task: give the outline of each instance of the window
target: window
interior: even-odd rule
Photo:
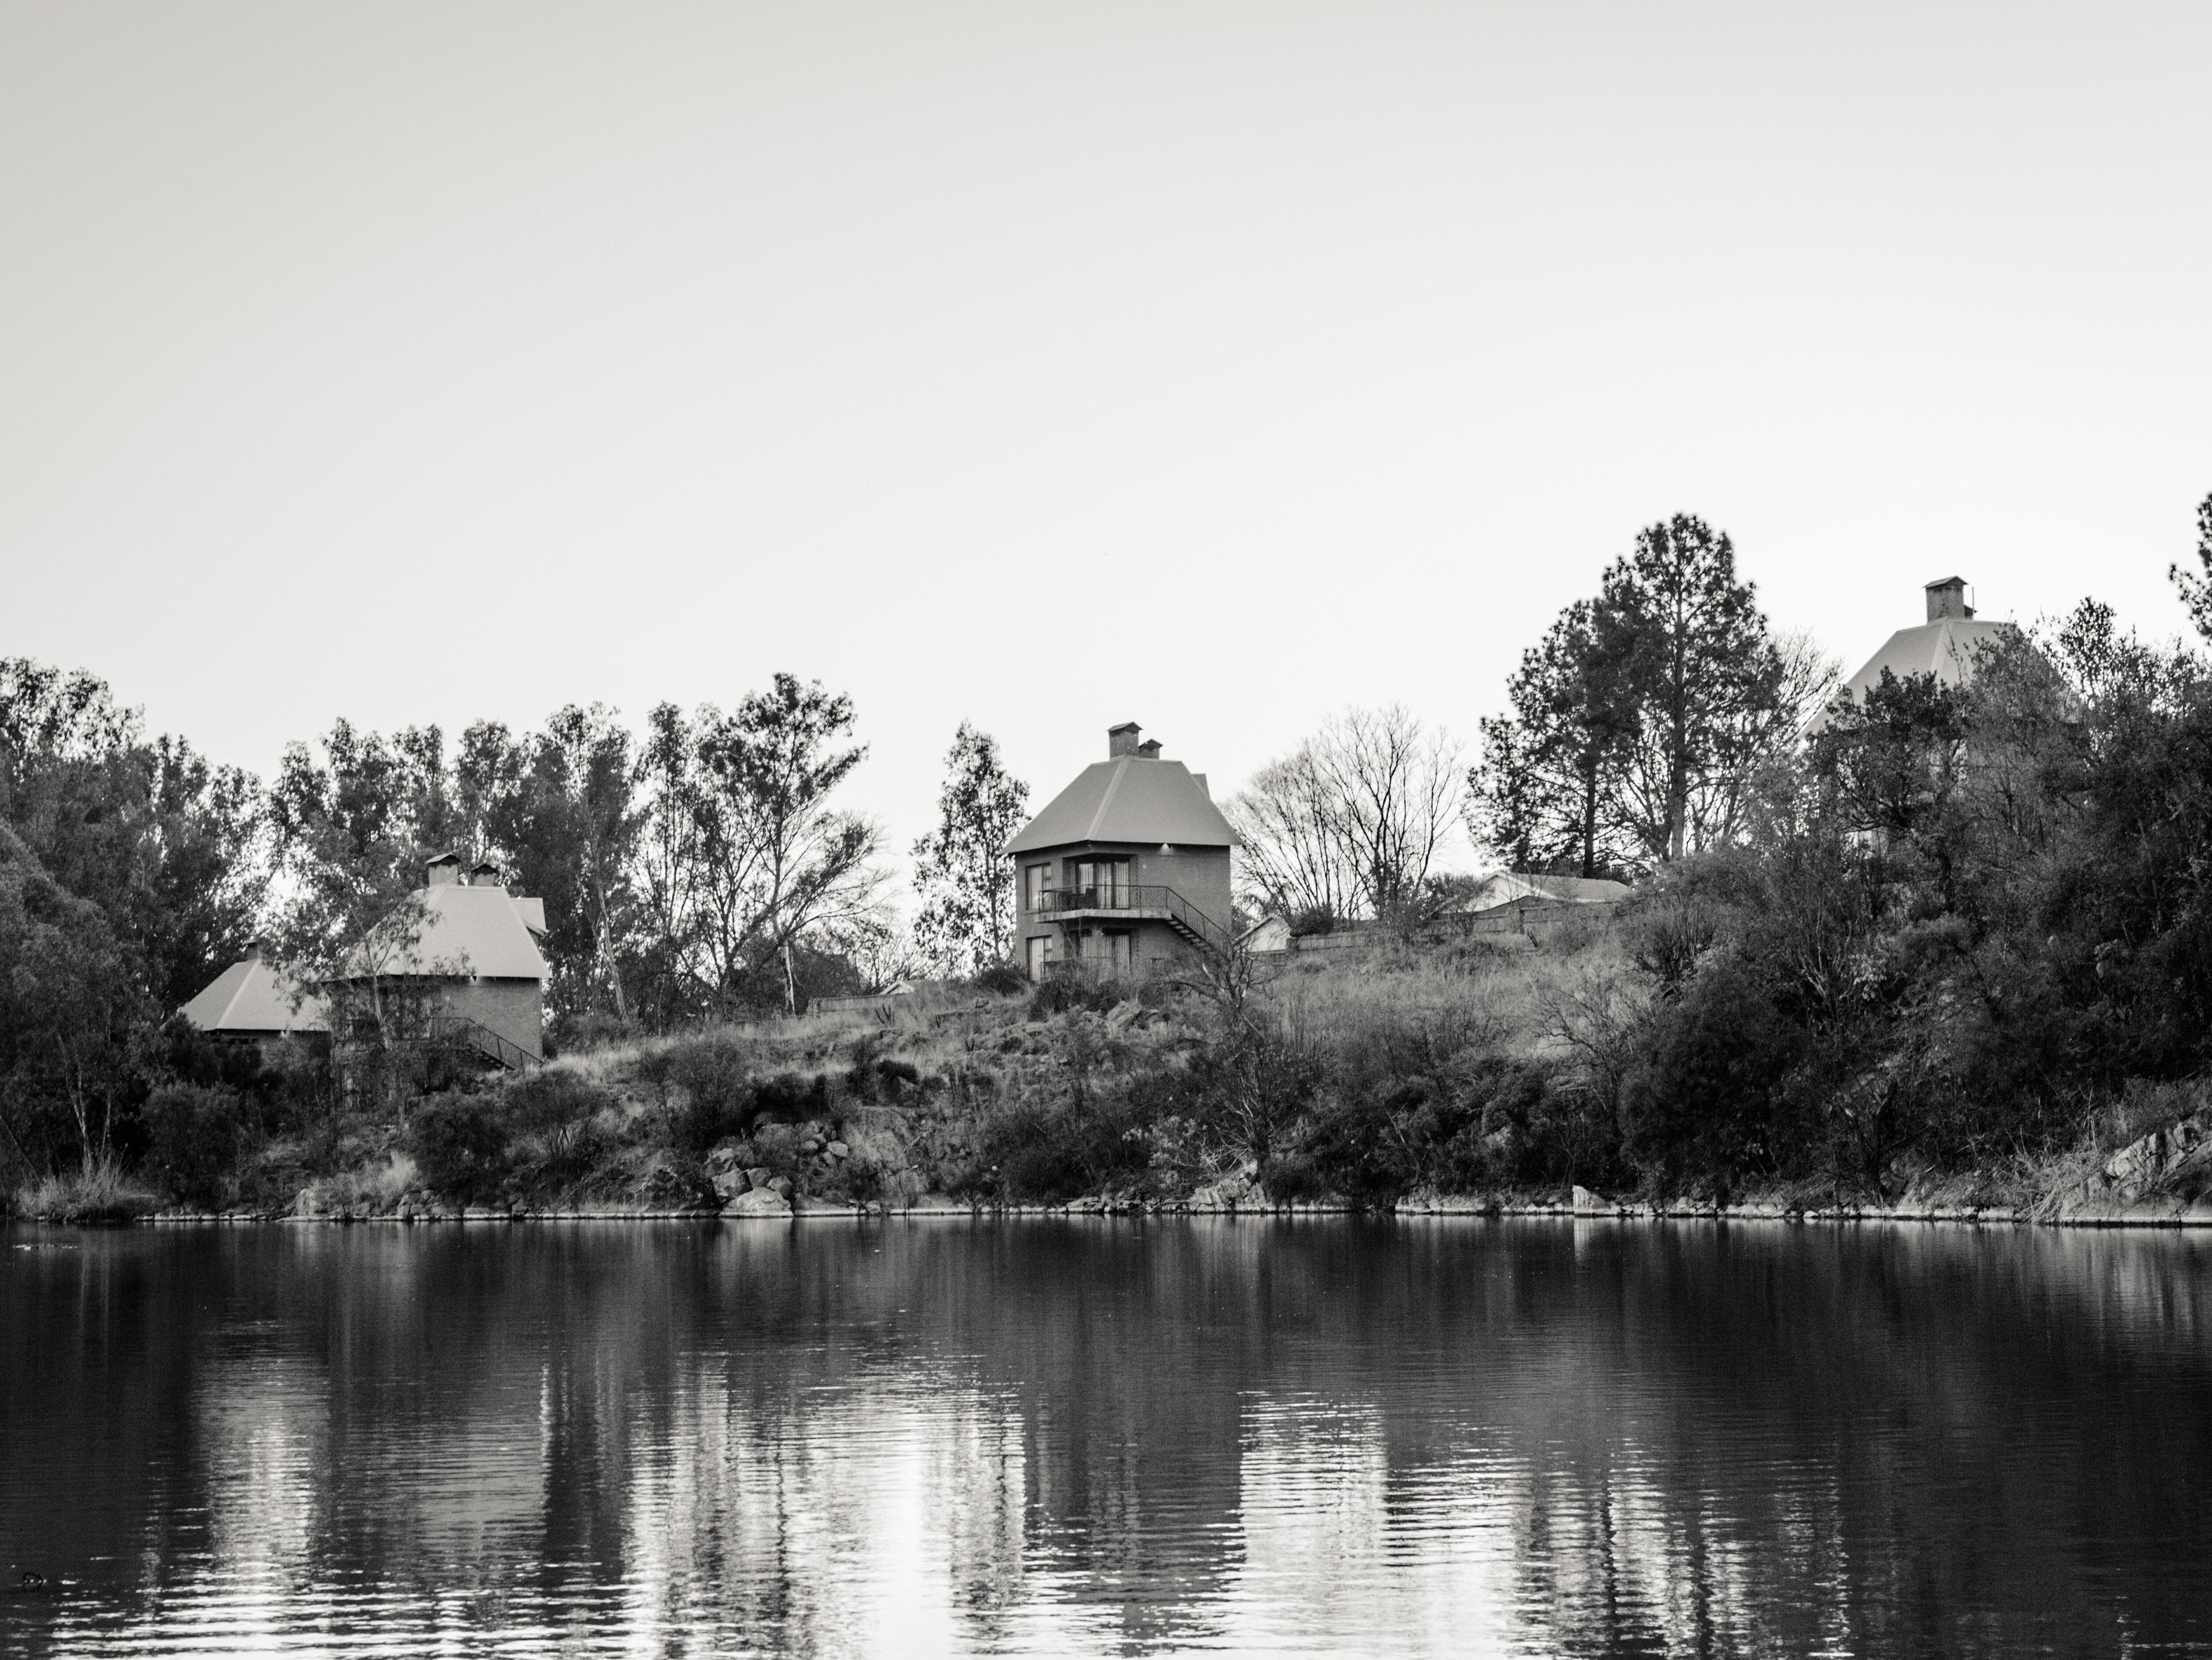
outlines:
[[[1068,861],[1068,885],[1080,896],[1077,903],[1086,908],[1122,909],[1132,904],[1130,873],[1131,860],[1124,858],[1109,860],[1072,860]]]
[[[1105,958],[1116,972],[1127,972],[1133,967],[1133,935],[1127,931],[1110,930],[1105,933]]]
[[[1024,867],[1024,909],[1033,914],[1045,909],[1046,897],[1051,891],[1051,866],[1048,863],[1041,863]]]

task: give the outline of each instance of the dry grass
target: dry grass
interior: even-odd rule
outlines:
[[[18,1191],[15,1198],[18,1213],[35,1220],[60,1224],[88,1225],[126,1223],[155,1212],[160,1203],[153,1194],[136,1183],[112,1160],[101,1160],[85,1169],[65,1175],[51,1175]]]

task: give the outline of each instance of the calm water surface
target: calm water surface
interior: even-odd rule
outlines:
[[[2087,1232],[1467,1220],[1394,1222],[905,1221],[731,1226],[594,1225],[0,1232],[0,1566],[47,1575],[46,1591],[0,1594],[0,1650],[25,1653],[848,1655],[1213,1651],[1626,1655],[2212,1654],[2212,1237]]]

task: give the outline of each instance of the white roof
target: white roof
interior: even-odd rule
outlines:
[[[1945,684],[1963,684],[1972,678],[1977,651],[1984,643],[2015,629],[2012,623],[1948,617],[1939,622],[1898,630],[1846,684],[1856,700],[1863,700],[1868,691],[1878,685],[1884,668],[1900,680],[1912,675],[1931,674]]]
[[[1230,848],[1237,844],[1235,834],[1212,800],[1202,775],[1192,775],[1181,762],[1125,755],[1088,766],[1007,844],[1008,854],[1094,842]]]
[[[413,940],[380,952],[373,970],[377,974],[547,980],[550,973],[534,936],[544,928],[543,901],[517,897],[498,885],[440,883],[416,891],[412,897],[423,909],[421,929]],[[358,949],[347,958],[346,976],[357,978],[371,972],[366,955]]]
[[[1508,873],[1499,873],[1484,879],[1478,886],[1469,909],[1486,909],[1523,899],[1577,903],[1609,903],[1628,897],[1632,891],[1627,885],[1612,879]]]
[[[185,1020],[204,1032],[236,1034],[252,1033],[319,1032],[326,1030],[326,1012],[322,999],[311,995],[295,1001],[298,983],[281,966],[256,954],[233,964],[179,1011]]]

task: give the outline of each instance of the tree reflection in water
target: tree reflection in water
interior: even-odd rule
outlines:
[[[1364,1652],[1887,1654],[2212,1645],[2212,1335],[2205,1321],[2212,1241],[2178,1234],[1479,1221],[897,1221],[855,1224],[12,1231],[0,1276],[0,1560],[69,1584],[0,1611],[10,1646],[68,1652],[233,1648],[791,1654],[1325,1649]]]

